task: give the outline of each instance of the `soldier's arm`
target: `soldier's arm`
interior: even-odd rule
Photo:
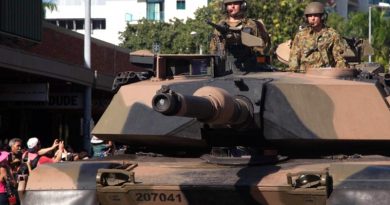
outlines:
[[[209,49],[209,53],[211,54],[215,54],[216,52],[216,46],[215,37],[216,36],[212,35],[210,40]]]
[[[342,43],[341,38],[339,34],[335,33],[334,36],[332,54],[336,64],[335,67],[340,68],[346,68],[347,66],[347,64],[345,58],[343,57],[343,53],[345,52],[344,48],[345,48],[343,44]]]
[[[300,36],[296,35],[292,43],[291,50],[290,48],[289,63],[289,70],[294,71],[298,71],[300,66],[300,58],[299,45],[298,47],[299,41],[299,37]]]
[[[261,20],[254,20],[255,26],[256,27],[254,35],[261,38],[263,42],[263,46],[255,47],[254,46],[254,51],[258,52],[264,55],[265,55],[269,54],[270,46],[271,48],[271,43],[269,35],[266,28],[264,24]]]
[[[218,54],[218,47],[221,47],[221,45],[217,45],[221,43],[221,39],[224,37],[222,35],[218,30],[214,29],[213,34],[211,36],[209,47],[209,53],[212,54]],[[221,25],[225,23],[222,19],[218,24],[219,25]]]
[[[218,35],[216,31],[212,34],[210,41],[209,48],[209,53],[212,54],[217,54],[218,52],[218,43],[222,43],[220,41],[220,37]]]
[[[262,20],[255,20],[257,27],[257,37],[260,37],[263,41],[265,46],[261,47],[263,53],[261,54],[268,54],[271,47],[271,38],[269,36],[267,29],[264,24]]]

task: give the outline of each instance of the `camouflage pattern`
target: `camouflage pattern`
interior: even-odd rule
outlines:
[[[135,178],[124,183],[108,184],[97,183],[97,196],[101,205],[139,205],[143,204],[154,205],[170,204],[175,205],[213,205],[217,204],[230,205],[240,204],[245,205],[261,204],[266,205],[334,205],[357,204],[387,204],[389,200],[388,184],[390,163],[386,157],[351,159],[325,159],[317,160],[297,159],[274,165],[250,166],[224,166],[207,164],[198,159],[191,160],[180,158],[170,161],[161,157],[139,157],[133,160],[139,164],[136,168],[130,171],[124,170],[106,170],[105,180],[117,181],[122,182],[124,177],[115,174],[123,172],[122,176],[135,174]],[[310,176],[318,177],[318,181],[308,180],[307,184],[296,183],[303,181],[298,179],[305,178],[310,179]]]
[[[160,54],[154,57],[156,73],[155,78],[122,86],[115,95],[107,109],[91,133],[100,138],[129,145],[135,148],[155,147],[158,153],[141,152],[137,155],[113,156],[104,159],[47,164],[37,167],[30,175],[26,186],[19,185],[22,205],[99,205],[157,205],[170,204],[174,205],[255,204],[314,204],[318,205],[365,204],[387,204],[390,200],[390,159],[389,155],[390,131],[390,118],[389,101],[384,100],[390,95],[376,82],[331,78],[318,75],[278,72],[252,72],[220,76],[183,74],[180,70],[184,67],[190,71],[196,68],[193,60],[208,59],[209,64],[205,65],[212,73],[218,72],[213,55],[183,54]],[[204,157],[211,147],[249,145],[265,155],[242,156],[244,162],[272,157],[276,151],[294,158],[279,163],[235,164],[238,157],[224,157],[230,165],[208,163],[210,158]],[[172,91],[178,95],[187,96],[180,104],[180,114],[186,111],[186,115],[164,115],[153,109],[153,100],[159,90]],[[218,115],[205,122],[198,119],[210,113],[201,108],[206,100],[214,100],[219,103],[213,113]],[[158,102],[164,107],[166,101],[162,97]],[[227,94],[234,98],[233,106]],[[342,69],[323,69],[330,72]],[[232,112],[223,108],[238,109]]]
[[[122,86],[113,98],[110,104],[94,128],[92,133],[101,139],[114,141],[129,144],[145,144],[158,147],[181,146],[186,148],[206,146],[204,135],[219,137],[223,142],[233,133],[239,136],[234,140],[252,140],[256,139],[277,140],[289,139],[318,141],[335,140],[381,140],[390,139],[390,115],[389,106],[382,96],[383,89],[375,83],[344,80],[344,75],[340,76],[343,80],[332,78],[328,76],[307,74],[278,72],[252,72],[209,79],[209,76],[199,76],[195,78],[186,78],[182,75],[171,76],[171,70],[178,70],[179,66],[169,62],[178,62],[185,57],[192,58],[198,57],[205,58],[214,58],[214,56],[182,55],[161,55],[156,56],[158,65],[156,78],[150,81],[144,81]],[[204,129],[204,124],[194,117],[204,119],[203,114],[211,113],[202,101],[193,96],[206,86],[223,89],[232,96],[242,96],[251,101],[252,112],[253,120],[249,120],[251,128],[243,134],[239,132],[247,129],[227,122],[225,125],[216,125],[219,129]],[[182,97],[188,104],[178,105],[179,110],[192,113],[196,117],[166,116],[153,110],[152,102],[157,92],[163,87],[190,98]],[[223,96],[221,92],[208,91],[207,99],[215,99]],[[215,114],[238,113],[224,110],[221,104]],[[332,72],[336,72],[343,69],[323,69]],[[245,108],[239,103],[233,103],[238,107]],[[208,67],[215,70],[211,73],[218,72],[216,67]],[[156,79],[170,79],[158,81]]]
[[[105,162],[103,158],[102,159],[86,161],[88,160],[57,163],[48,163],[37,166],[37,168],[32,171],[28,177],[23,177],[23,180],[19,180],[18,191],[18,195],[22,205],[82,205],[98,205],[100,204],[96,195],[96,174],[98,169],[108,169],[113,167],[117,167],[121,165],[121,161],[110,160]]]
[[[204,151],[201,159],[196,156],[176,156],[172,153],[166,157],[156,155],[128,157],[132,164],[138,164],[132,169],[99,170],[96,179],[97,197],[101,205],[161,205],[165,204],[184,205],[282,204],[287,205],[315,204],[320,205],[363,204],[387,204],[390,200],[389,183],[390,157],[362,156],[353,154],[363,152],[372,154],[381,149],[388,151],[390,135],[390,110],[382,95],[382,87],[374,83],[327,77],[320,75],[280,72],[251,72],[239,75],[235,74],[210,79],[206,75],[195,78],[168,75],[173,66],[179,67],[179,60],[185,57],[192,58],[199,56],[181,55],[160,56],[156,56],[158,60],[157,72],[167,76],[157,75],[161,80],[143,81],[123,86],[119,90],[93,130],[93,134],[102,139],[108,139],[131,145],[155,146],[160,150],[187,150],[202,146],[211,147],[231,145],[249,145],[265,154],[272,154],[272,150],[261,150],[270,144],[280,153],[295,156],[304,156],[277,163],[262,163],[247,165],[237,165],[235,160],[240,157],[225,157],[226,162],[234,162],[224,167],[222,159],[215,164],[207,157],[208,149]],[[162,63],[162,58],[177,58],[176,64]],[[161,108],[167,108],[170,112],[165,115],[155,109],[155,102]],[[243,158],[252,161],[266,156],[247,156]],[[330,72],[343,69],[323,69]],[[165,91],[165,97],[154,98],[161,95]],[[166,105],[172,105],[176,108],[170,108]]]
[[[334,67],[342,68],[346,68],[346,62],[343,56],[345,45],[343,44],[340,36],[334,29],[326,27],[319,32],[314,32],[311,27],[307,27],[297,33],[292,43],[292,47],[290,53],[289,64],[289,68],[294,71],[298,71],[303,72],[309,68]]]
[[[267,54],[270,46],[270,40],[268,34],[264,25],[262,22],[246,18],[243,18],[240,22],[232,24],[226,19],[222,20],[217,24],[222,25],[227,25],[230,27],[241,29],[242,31],[247,32],[262,39],[261,46],[251,48],[247,47],[243,53],[251,55],[252,54],[259,53],[263,55]],[[239,32],[228,33],[227,35],[223,35],[219,32],[215,30],[212,38],[210,44],[210,54],[216,54],[220,50],[224,50],[227,46],[232,45],[241,45],[241,37]]]

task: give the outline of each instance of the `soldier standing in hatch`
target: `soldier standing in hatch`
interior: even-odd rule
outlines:
[[[234,58],[234,64],[238,69],[242,69],[246,67],[256,65],[256,56],[267,54],[270,44],[270,40],[267,32],[262,22],[253,20],[246,17],[247,4],[245,0],[224,0],[222,10],[226,17],[217,24],[227,27],[236,28],[240,31],[245,32],[258,37],[261,38],[260,46],[251,48],[242,44],[241,39],[241,32],[234,32],[222,33],[216,30],[214,32],[210,44],[210,54],[217,54],[221,56],[225,56],[225,51],[227,56],[231,54]]]
[[[323,4],[319,2],[312,2],[306,6],[304,13],[305,22],[307,26],[298,32],[293,40],[290,52],[289,65],[290,70],[298,72],[304,72],[309,68],[333,67],[342,68],[347,68],[346,62],[342,55],[344,51],[344,47],[340,35],[333,29],[326,26],[325,24],[327,16]]]

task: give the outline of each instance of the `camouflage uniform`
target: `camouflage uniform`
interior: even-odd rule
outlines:
[[[317,32],[313,32],[311,27],[307,27],[297,33],[293,41],[290,53],[289,64],[289,68],[294,71],[299,71],[304,72],[308,68],[332,67],[345,68],[346,66],[346,62],[342,55],[344,51],[344,45],[338,33],[332,28],[324,27],[321,31]]]
[[[268,52],[270,44],[270,40],[267,32],[264,25],[261,22],[246,18],[243,18],[239,23],[235,25],[230,25],[226,18],[218,23],[220,25],[228,25],[229,27],[233,27],[241,29],[241,31],[249,33],[262,39],[262,46],[250,48],[242,45],[241,41],[240,32],[235,32],[229,33],[226,35],[222,35],[219,31],[215,30],[212,38],[210,44],[210,54],[217,54],[222,55],[221,53],[217,53],[218,51],[223,52],[226,48],[230,51],[239,47],[244,50],[240,51],[241,55],[252,55],[256,53],[260,53],[260,54],[264,55]],[[220,47],[218,50],[218,45]]]

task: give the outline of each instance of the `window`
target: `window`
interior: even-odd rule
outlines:
[[[125,16],[125,20],[126,22],[130,22],[133,21],[133,15],[130,13],[126,13]]]
[[[147,5],[147,19],[150,20],[154,20],[158,21],[158,20],[162,21],[164,20],[163,11],[163,2],[156,2],[152,1],[154,2],[148,2]]]
[[[84,30],[84,20],[82,20],[78,19],[80,20],[75,20],[75,24],[76,28],[74,29],[79,30]]]
[[[95,30],[102,30],[106,28],[105,19],[92,19],[92,29]]]
[[[71,30],[83,30],[84,28],[84,19],[47,19],[48,22],[58,26],[61,27]],[[104,19],[91,19],[92,27],[93,30],[102,30],[106,29],[106,20]]]
[[[58,20],[57,23],[58,26],[64,28],[68,27],[66,25],[66,23],[67,22]]]
[[[176,5],[176,9],[179,10],[185,10],[185,0],[177,0]]]

